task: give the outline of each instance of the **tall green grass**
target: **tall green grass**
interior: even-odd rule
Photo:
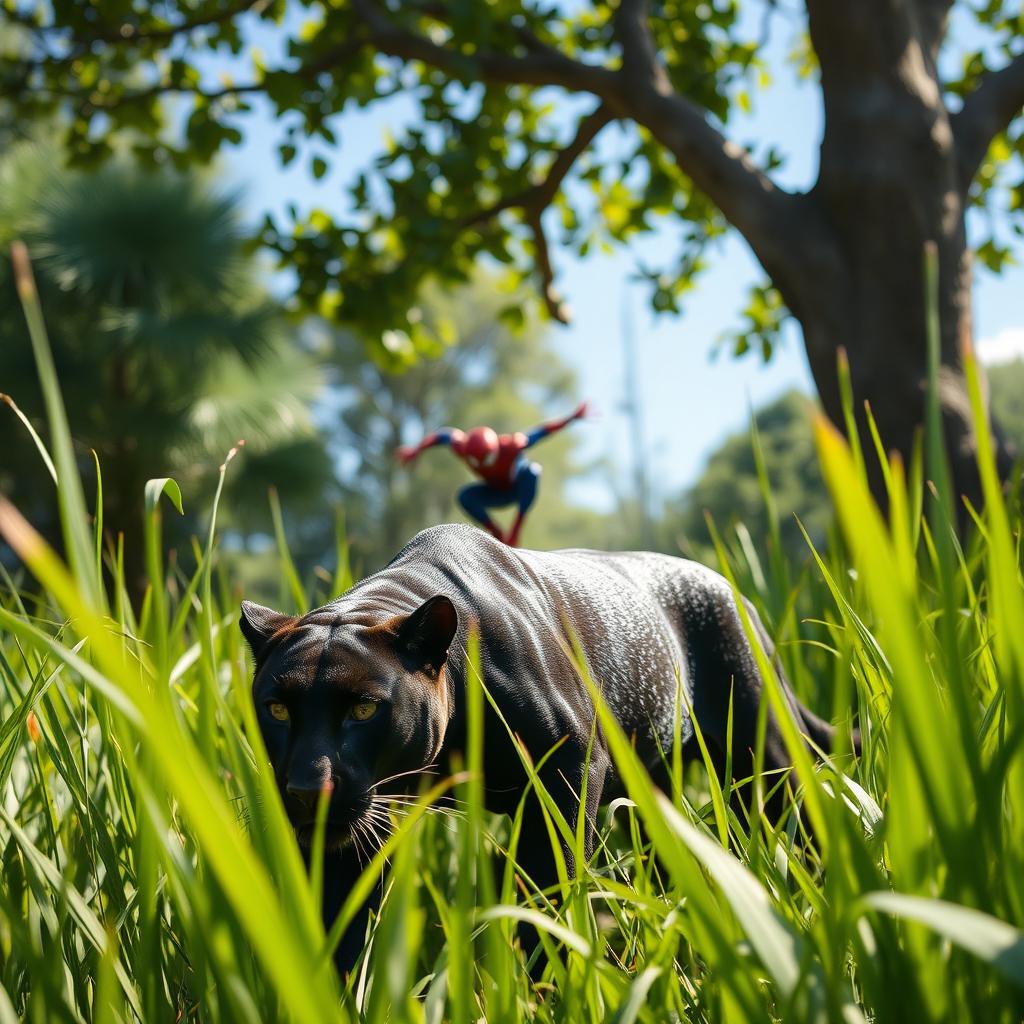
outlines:
[[[342,983],[329,963],[341,924],[325,936],[317,915],[317,877],[307,880],[277,797],[248,699],[249,668],[235,623],[238,598],[217,564],[217,493],[192,577],[164,563],[159,524],[181,501],[174,481],[153,479],[143,495],[148,591],[138,608],[127,597],[119,552],[102,547],[101,508],[87,509],[27,260],[17,254],[20,287],[48,409],[48,438],[67,557],[59,559],[9,505],[0,502],[0,531],[35,577],[4,575],[0,600],[0,1020],[40,1021],[477,1021],[1018,1021],[1024,1014],[1024,617],[1019,515],[1004,500],[984,443],[981,467],[987,502],[972,543],[963,549],[951,531],[952,505],[934,414],[921,458],[911,467],[848,444],[826,424],[818,427],[820,458],[836,504],[841,535],[802,568],[785,563],[775,521],[765,556],[742,530],[718,540],[723,570],[755,602],[804,701],[847,725],[856,707],[865,751],[855,761],[843,726],[836,755],[824,764],[796,758],[796,808],[774,828],[756,810],[779,779],[757,778],[749,814],[712,778],[668,750],[672,796],[654,790],[581,663],[628,796],[602,810],[595,854],[583,857],[583,821],[563,821],[523,752],[547,816],[547,836],[523,836],[520,821],[494,818],[481,805],[482,718],[490,698],[478,677],[469,690],[470,741],[458,776],[435,785],[455,798],[444,812],[425,811],[428,798],[396,811],[393,836],[363,876],[366,892],[389,861],[387,892],[359,969]],[[516,850],[537,840],[576,852],[578,874],[541,893],[515,870]],[[282,576],[297,609],[331,597],[349,584],[345,559],[329,593],[307,594],[282,544]],[[533,981],[516,946],[517,923],[536,926],[547,958]],[[867,493],[865,462],[883,457],[891,508],[884,520]],[[985,429],[975,371],[969,357],[979,429]],[[793,722],[785,721],[796,752],[803,750]],[[920,494],[934,494],[920,516]]]

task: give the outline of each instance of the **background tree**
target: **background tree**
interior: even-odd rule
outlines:
[[[71,426],[89,477],[95,451],[101,465],[107,530],[125,533],[127,575],[134,580],[141,563],[142,496],[146,479],[170,474],[182,484],[188,510],[205,506],[211,477],[231,444],[244,436],[252,453],[233,476],[265,482],[267,459],[286,445],[296,497],[322,489],[330,469],[307,408],[320,383],[314,360],[291,344],[283,310],[256,284],[255,263],[244,245],[235,198],[215,193],[192,178],[141,173],[117,163],[95,174],[56,172],[52,153],[27,147],[0,166],[0,381],[22,410],[42,428],[42,399],[22,313],[15,294],[7,252],[9,239],[21,236],[29,245]],[[54,534],[52,486],[28,435],[5,409],[7,443],[0,459],[0,487],[45,531]],[[168,519],[169,530],[195,528],[195,518]]]
[[[989,367],[988,376],[991,406],[994,414],[1003,425],[1007,435],[1015,442],[1018,453],[1024,453],[1024,359],[1019,359]]]
[[[515,338],[498,314],[515,297],[501,291],[492,277],[483,276],[448,296],[429,288],[416,308],[431,333],[448,339],[431,359],[417,360],[402,371],[395,365],[411,355],[411,344],[404,335],[388,335],[389,357],[384,362],[367,360],[364,345],[351,332],[338,332],[333,339],[337,381],[329,404],[338,406],[338,431],[332,431],[343,482],[344,505],[354,558],[367,572],[382,566],[419,529],[441,522],[466,520],[455,499],[459,488],[473,479],[463,464],[442,447],[425,453],[410,467],[399,465],[394,449],[442,426],[490,425],[499,431],[524,429],[571,409],[579,399],[574,376],[553,350],[542,325],[531,318]],[[565,486],[585,469],[576,453],[586,421],[543,441],[530,455],[543,466],[540,494],[525,523],[523,544],[538,548],[586,545],[602,546],[607,542],[611,519],[572,503]]]
[[[684,244],[678,267],[646,270],[656,309],[672,310],[699,267],[706,241],[732,226],[745,238],[771,281],[755,293],[753,331],[767,342],[787,314],[799,321],[822,406],[837,420],[836,350],[847,348],[857,397],[870,399],[886,443],[907,452],[922,415],[925,345],[921,255],[924,242],[935,241],[939,253],[943,415],[957,489],[979,499],[960,350],[971,334],[971,252],[966,243],[965,211],[992,201],[1024,146],[1018,117],[1024,98],[1023,16],[1018,4],[996,0],[979,5],[949,0],[804,0],[810,47],[800,58],[817,77],[826,110],[817,181],[805,192],[789,192],[774,182],[771,145],[749,153],[724,134],[730,112],[760,68],[762,39],[743,35],[737,0],[629,0],[583,8],[535,4],[353,0],[330,5],[239,0],[99,5],[89,2],[36,6],[4,0],[11,32],[1,82],[18,115],[30,119],[66,111],[68,151],[78,160],[97,160],[109,153],[111,129],[130,129],[140,156],[157,162],[203,160],[241,137],[251,95],[265,95],[282,126],[281,160],[296,159],[305,137],[334,146],[341,109],[403,92],[418,111],[417,121],[352,185],[350,217],[315,211],[306,221],[267,224],[262,239],[300,271],[299,298],[362,328],[378,347],[386,329],[404,328],[415,345],[429,343],[424,327],[407,319],[423,278],[463,279],[470,262],[485,254],[535,274],[549,315],[563,320],[548,248],[549,206],[559,209],[563,243],[584,251],[598,235],[625,243],[666,215],[679,223]],[[258,56],[247,81],[212,81],[197,56],[204,48],[240,51],[250,25],[277,23],[285,55],[273,65]],[[941,73],[952,16],[981,25],[986,46],[963,56],[963,72]],[[593,155],[593,139],[613,120],[629,128],[624,156],[603,166]],[[160,100],[166,93],[191,97],[183,138],[166,134]],[[986,239],[978,253],[994,268],[1006,258],[996,239]],[[593,205],[565,184],[574,176],[593,185]],[[321,177],[329,164],[320,151],[312,155],[311,171]],[[1011,452],[1000,444],[1000,465],[1007,471]]]
[[[816,545],[822,546],[831,516],[831,504],[820,474],[811,427],[814,404],[806,395],[793,390],[754,412],[766,473],[779,520],[783,548],[795,565],[807,558],[808,548],[796,520],[798,516]],[[715,563],[704,511],[710,512],[720,533],[742,522],[760,551],[769,533],[767,514],[756,466],[752,433],[749,427],[728,437],[711,453],[695,483],[667,507],[659,530],[669,542],[673,541],[691,556]]]
[[[714,565],[715,557],[704,513],[709,511],[719,532],[725,534],[738,522],[746,528],[757,551],[764,551],[769,532],[767,516],[756,466],[751,427],[747,427],[731,435],[712,451],[693,485],[664,504],[657,526],[660,548],[673,553],[682,552]],[[794,389],[754,412],[767,477],[779,522],[782,545],[792,565],[798,565],[809,557],[809,549],[796,520],[800,520],[817,549],[823,550],[833,511],[821,476],[811,426],[816,404],[807,396]],[[1004,426],[1007,438],[1020,451],[1024,451],[1024,358],[987,367],[993,412]]]

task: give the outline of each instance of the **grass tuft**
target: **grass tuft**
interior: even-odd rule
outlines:
[[[160,534],[161,514],[181,500],[173,480],[152,479],[143,495],[148,593],[137,610],[125,597],[117,549],[98,559],[97,512],[87,510],[26,255],[20,255],[17,275],[43,384],[66,558],[58,557],[12,507],[0,499],[0,533],[33,575],[0,576],[0,1021],[566,1021],[1019,1021],[1024,1013],[1024,595],[1020,561],[1021,521],[1003,499],[987,443],[980,446],[986,505],[969,545],[958,543],[934,417],[921,456],[908,469],[874,443],[891,500],[887,519],[870,500],[864,454],[823,422],[816,431],[821,461],[838,512],[839,532],[802,567],[785,562],[774,517],[766,559],[742,530],[716,538],[722,570],[757,608],[803,701],[841,722],[838,752],[825,764],[797,763],[794,807],[776,827],[759,810],[778,779],[756,778],[748,808],[673,750],[664,752],[672,798],[656,790],[601,701],[599,684],[579,661],[628,796],[601,810],[592,856],[584,856],[584,820],[564,821],[525,750],[522,759],[544,811],[544,835],[523,835],[523,807],[511,822],[485,812],[481,790],[482,728],[490,697],[478,675],[469,690],[469,744],[461,770],[396,812],[392,834],[362,876],[365,894],[390,862],[387,890],[358,970],[341,984],[329,960],[359,892],[327,935],[316,911],[319,877],[307,879],[275,790],[248,696],[250,666],[235,623],[237,596],[218,570],[216,506],[192,576],[169,585]],[[560,852],[560,881],[541,892],[515,867],[518,849],[548,841]],[[534,925],[548,959],[531,980],[515,938],[520,921]],[[296,609],[312,602],[290,562],[275,502],[282,577]],[[979,436],[987,438],[976,368],[966,354]],[[353,583],[340,525],[335,593]],[[864,741],[859,760],[847,752],[853,712]],[[796,724],[784,715],[792,748],[800,745]],[[808,847],[803,831],[809,818],[819,843]]]

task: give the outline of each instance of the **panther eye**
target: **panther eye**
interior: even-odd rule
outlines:
[[[275,720],[282,721],[288,721],[290,717],[288,709],[283,703],[277,702],[268,702],[267,706],[270,713]]]
[[[369,720],[374,716],[378,708],[378,702],[371,700],[362,700],[353,705],[350,712],[350,717],[360,722]]]

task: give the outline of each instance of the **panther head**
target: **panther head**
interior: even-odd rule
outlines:
[[[445,671],[449,648],[459,625],[455,607],[447,597],[437,594],[408,615],[387,617],[352,614],[330,605],[296,618],[244,600],[240,626],[255,658],[253,698],[261,732],[290,821],[303,845],[311,842],[320,792],[328,790],[326,839],[329,849],[360,842],[360,836],[374,835],[373,819],[379,820],[380,786],[412,780],[437,758],[453,708]]]

